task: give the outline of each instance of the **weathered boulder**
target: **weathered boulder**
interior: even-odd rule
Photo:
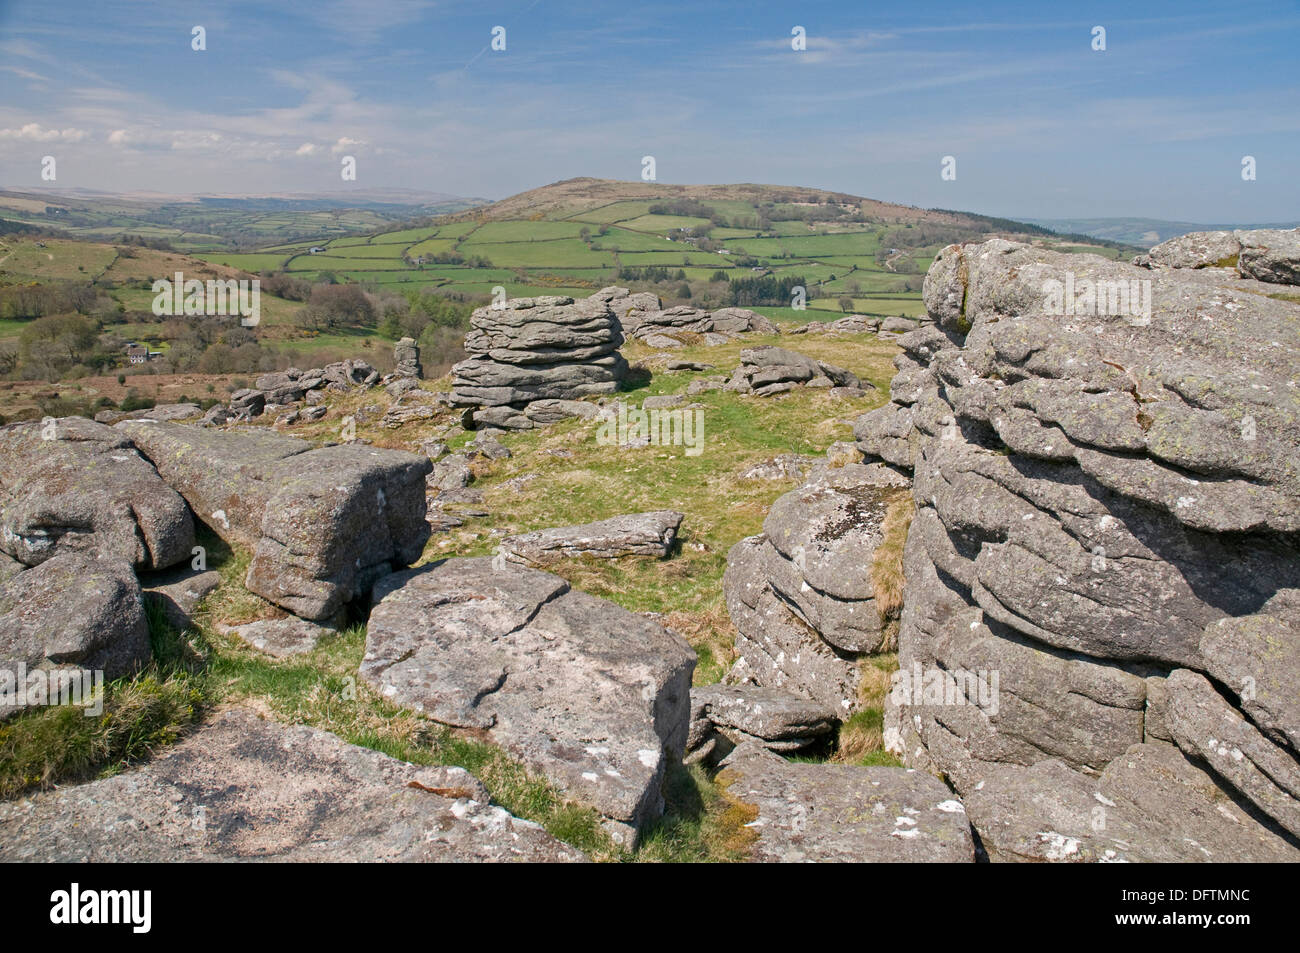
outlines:
[[[129,412],[106,410],[96,413],[94,420],[99,423],[112,424],[125,419],[146,419],[164,421],[184,420],[201,416],[203,412],[197,404],[188,403],[157,405],[153,407]]]
[[[557,576],[484,558],[449,560],[384,578],[376,587],[360,676],[388,699],[445,724],[487,731],[491,739],[551,780],[564,794],[598,809],[614,836],[630,844],[643,824],[663,811],[662,786],[667,763],[682,758],[689,718],[689,688],[696,655],[684,641],[655,622],[571,588]]]
[[[787,333],[794,334],[853,334],[877,331],[881,325],[881,319],[873,317],[855,314],[846,316],[830,322],[810,321],[792,329]]]
[[[322,639],[337,632],[337,628],[323,625],[293,616],[283,618],[265,619],[234,625],[217,625],[218,631],[238,638],[253,648],[277,658],[283,658],[306,653],[314,650]]]
[[[661,310],[663,305],[657,295],[649,292],[632,293],[625,288],[611,286],[600,290],[591,296],[592,299],[605,301],[619,320],[622,331],[626,334],[631,334],[638,328],[644,314]]]
[[[521,407],[505,406],[484,407],[472,410],[470,424],[475,427],[489,426],[509,430],[525,430],[545,427],[560,421],[573,418],[593,419],[600,415],[600,408],[594,403],[577,400],[549,399],[533,400]]]
[[[746,334],[779,334],[779,329],[769,318],[748,309],[732,307],[719,309],[711,312],[687,306],[677,306],[667,309],[641,313],[631,333],[649,346],[662,349],[680,347],[697,340],[706,345],[722,344]]]
[[[1242,244],[1237,266],[1241,276],[1266,282],[1300,286],[1300,228],[1288,230],[1247,230],[1234,233]]]
[[[524,564],[539,565],[564,559],[585,557],[610,559],[626,556],[647,556],[665,559],[672,546],[683,518],[683,513],[672,511],[653,511],[644,513],[623,515],[587,524],[546,529],[504,537],[498,550],[509,561]]]
[[[792,763],[751,742],[740,746],[725,760],[718,778],[729,799],[757,808],[757,818],[748,826],[758,834],[750,850],[750,859],[757,862],[974,862],[975,851],[964,807],[940,780],[930,775],[901,768]]]
[[[974,764],[970,788],[963,799],[971,821],[991,861],[1070,862],[1300,862],[1300,852],[1247,813],[1204,772],[1168,743],[1137,744],[1107,765],[1100,775],[1085,775],[1053,759],[1027,766],[984,762]]]
[[[1206,232],[1193,232],[1167,240],[1151,248],[1146,254],[1133,259],[1133,264],[1151,268],[1178,268],[1231,267],[1236,265],[1241,249],[1241,243],[1234,233],[1229,231],[1210,231]]]
[[[1300,228],[1287,230],[1277,229],[1195,232],[1176,237],[1153,247],[1148,252],[1133,259],[1133,264],[1148,268],[1195,269],[1214,267],[1234,267],[1241,277],[1271,284],[1300,285]]]
[[[70,551],[58,554],[0,584],[0,688],[13,688],[22,668],[26,670],[72,668],[102,673],[106,681],[134,672],[151,658],[149,632],[139,585],[128,563],[120,559]],[[0,714],[10,714],[14,709],[0,700]]]
[[[164,568],[190,558],[194,540],[193,520],[183,498],[170,488],[120,431],[76,416],[0,427],[0,550],[30,566],[66,551],[101,552],[143,569]]]
[[[126,422],[119,425],[157,467],[164,480],[184,496],[199,517],[224,539],[254,550],[245,583],[251,591],[305,619],[330,619],[344,603],[366,593],[379,577],[417,560],[428,537],[424,479],[433,466],[426,457],[354,444],[314,448],[302,441],[270,433],[228,433],[166,423]]]
[[[426,483],[429,489],[436,492],[447,491],[467,487],[475,478],[470,466],[468,457],[462,453],[453,453],[437,460],[426,478]]]
[[[754,686],[710,685],[691,689],[691,723],[687,745],[688,753],[717,761],[739,744],[754,743],[777,753],[793,752],[807,747],[834,730],[839,714],[826,706],[781,690]]]
[[[0,805],[0,860],[78,863],[255,861],[310,862],[554,862],[583,860],[584,855],[551,837],[539,826],[490,805],[483,783],[462,768],[416,766],[349,743],[316,728],[276,724],[245,710],[231,710],[142,766],[84,785],[71,785]]]
[[[729,678],[774,687],[823,703],[843,718],[857,709],[858,656],[891,649],[896,604],[879,605],[877,554],[887,531],[887,516],[904,521],[911,507],[906,479],[882,467],[852,464],[820,470],[809,482],[776,500],[759,535],[741,541],[730,551],[723,585],[728,607],[738,632],[736,647],[740,657]],[[901,521],[895,533],[906,529]]]
[[[772,346],[742,349],[740,366],[736,369],[727,387],[741,393],[765,396],[786,391],[797,385],[833,387],[838,386],[862,387],[862,383],[855,375],[846,370],[786,349]]]

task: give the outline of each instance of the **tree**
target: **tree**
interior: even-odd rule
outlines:
[[[94,322],[78,314],[61,314],[37,318],[24,328],[19,339],[19,355],[25,370],[34,375],[50,380],[56,380],[78,364],[91,363],[95,355],[99,329]]]
[[[852,298],[847,296],[839,297],[838,303],[843,313],[848,313],[852,311],[854,307],[854,302]]]

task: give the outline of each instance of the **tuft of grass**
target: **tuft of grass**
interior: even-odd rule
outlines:
[[[911,490],[897,490],[890,501],[882,525],[882,539],[874,552],[870,571],[876,609],[882,618],[893,620],[897,618],[902,609],[904,589],[903,554],[909,530],[915,511]]]
[[[840,725],[836,747],[832,760],[843,763],[858,764],[900,764],[895,758],[883,749],[883,716],[885,699],[890,687],[892,674],[899,668],[896,653],[888,653],[864,658],[860,668],[860,679],[858,689],[860,706],[857,712]]]

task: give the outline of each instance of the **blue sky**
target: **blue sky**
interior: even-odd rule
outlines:
[[[1022,217],[1143,216],[1204,222],[1255,222],[1300,219],[1300,5],[1294,2],[1001,3],[997,2],[600,3],[532,0],[504,3],[429,3],[416,0],[321,0],[311,3],[0,0],[0,185],[38,186],[41,156],[56,156],[59,187],[176,192],[297,192],[400,187],[497,198],[571,176],[637,179],[643,155],[654,155],[660,182],[756,182],[821,187],[897,202]],[[338,175],[343,154],[357,157],[355,187]],[[506,51],[487,49],[496,25],[506,27]],[[954,182],[939,177],[945,154],[958,160]],[[190,49],[194,25],[206,27],[206,51]],[[1241,159],[1255,156],[1257,180],[1241,180]],[[805,27],[807,50],[791,50],[791,29]],[[1092,28],[1106,27],[1106,51],[1092,51]]]

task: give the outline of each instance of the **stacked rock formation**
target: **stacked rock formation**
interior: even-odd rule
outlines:
[[[107,680],[128,674],[148,662],[151,653],[142,592],[134,571],[159,570],[189,559],[195,539],[194,523],[182,497],[162,481],[152,465],[116,429],[81,418],[65,418],[0,427],[0,700],[0,717],[42,701],[40,694],[15,693],[34,672],[43,685],[63,676],[59,670],[100,671]]]
[[[624,340],[618,317],[611,308],[608,297],[598,295],[575,302],[571,297],[551,296],[519,298],[475,310],[471,318],[472,329],[466,337],[465,350],[472,356],[454,366],[451,401],[459,406],[489,409],[485,414],[476,409],[471,414],[473,423],[501,426],[535,400],[573,400],[586,395],[615,393],[629,365],[617,350]]]
[[[420,361],[420,350],[415,340],[409,337],[402,337],[394,346],[395,374],[399,377],[420,379],[423,375],[423,370]]]
[[[906,599],[899,635],[901,676],[887,712],[887,736],[911,766],[938,771],[954,785],[991,859],[1053,860],[1274,860],[1300,857],[1300,711],[1293,688],[1300,664],[1300,306],[1266,297],[1230,271],[1146,270],[1092,256],[1070,256],[996,240],[944,249],[925,278],[924,298],[931,322],[904,336],[890,404],[862,418],[855,430],[864,454],[914,472],[915,517],[905,549]],[[1121,288],[1139,292],[1149,280],[1148,307],[1114,307]]]

